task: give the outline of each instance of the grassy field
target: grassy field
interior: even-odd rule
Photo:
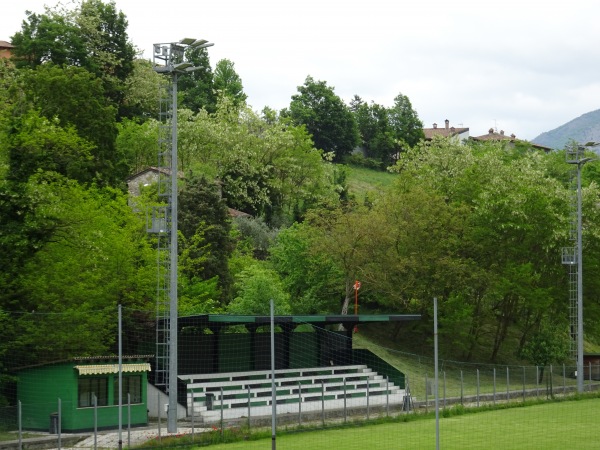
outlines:
[[[348,184],[350,188],[351,193],[354,194],[359,202],[364,201],[366,195],[373,195],[377,193],[385,191],[398,178],[398,174],[394,174],[384,171],[379,171],[356,166],[348,166],[349,170]]]
[[[595,435],[600,409],[600,399],[576,400],[457,415],[440,419],[440,447],[445,450],[488,449],[600,449],[600,442]],[[328,450],[332,448],[351,449],[435,449],[436,435],[434,418],[428,417],[420,420],[320,431],[303,432],[278,436],[276,440],[277,448],[283,450],[297,449]],[[211,446],[211,449],[233,450],[240,449],[249,450],[270,448],[271,439],[261,440]]]

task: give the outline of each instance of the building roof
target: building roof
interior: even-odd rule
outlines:
[[[0,48],[14,48],[14,47],[11,43],[6,41],[0,40]]]
[[[549,147],[522,140],[516,138],[515,134],[512,134],[509,136],[505,134],[504,130],[497,131],[490,127],[487,134],[479,136],[473,136],[472,139],[478,141],[508,141],[512,143],[519,142],[525,142],[534,148],[548,152],[553,150]]]
[[[451,127],[448,119],[445,120],[445,125],[443,128],[439,128],[435,122],[432,128],[423,128],[424,135],[426,140],[431,140],[435,136],[446,137],[450,137],[460,135],[469,132],[469,128],[465,127]]]
[[[421,319],[421,315],[417,314],[391,315],[381,315],[282,315],[274,316],[274,323],[277,325],[291,325],[296,326],[302,324],[308,324],[320,326],[335,324],[353,325],[364,323],[375,323],[409,321]],[[256,315],[225,315],[205,314],[178,318],[178,327],[223,328],[236,325],[255,326],[264,326],[270,324],[270,316]]]

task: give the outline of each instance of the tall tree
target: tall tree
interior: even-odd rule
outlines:
[[[242,80],[235,70],[234,63],[228,59],[222,59],[217,63],[214,74],[214,90],[228,96],[232,99],[234,105],[237,106],[245,104],[247,97],[243,90]]]
[[[424,138],[423,125],[422,121],[418,118],[418,114],[413,108],[409,98],[402,94],[398,94],[394,99],[394,106],[388,110],[390,123],[394,134],[394,138],[401,143],[401,147],[405,145],[412,147],[416,145],[420,140]]]
[[[343,156],[351,153],[358,143],[358,131],[354,116],[347,105],[335,93],[333,88],[328,86],[325,81],[316,81],[308,75],[303,86],[298,87],[299,94],[293,95],[289,110],[290,117],[298,125],[304,125],[312,136],[316,148],[333,153],[335,161],[341,161]]]
[[[181,107],[189,109],[194,112],[198,112],[203,109],[210,113],[216,112],[217,96],[213,88],[213,75],[208,53],[207,48],[188,48],[186,51],[186,59],[199,69],[178,78],[178,89],[182,97]]]

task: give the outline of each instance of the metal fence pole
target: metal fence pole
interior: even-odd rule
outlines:
[[[221,436],[223,436],[224,420],[223,416],[224,410],[223,386],[220,389],[220,401],[221,399],[220,406],[220,420]]]
[[[251,425],[251,392],[250,385],[247,386],[248,398],[248,428],[250,431]]]
[[[346,385],[346,379],[344,378],[343,388],[344,396],[344,423],[348,422],[347,421],[347,399],[346,395],[347,390]]]
[[[443,375],[443,407],[445,410],[446,406],[446,373],[444,370]]]
[[[536,398],[540,397],[539,396],[539,368],[536,364]]]
[[[426,384],[425,388],[425,408],[427,414],[428,412],[428,401],[429,385],[428,376],[426,372],[425,376],[425,380]]]
[[[58,425],[57,429],[58,433],[58,449],[60,450],[62,442],[61,441],[62,418],[62,403],[60,398],[58,398]]]
[[[367,383],[366,387],[367,391],[366,392],[367,410],[367,422],[370,418],[370,383],[368,378],[366,379]]]
[[[386,376],[386,414],[389,418],[389,376]]]
[[[321,380],[321,404],[322,408],[321,409],[322,423],[323,429],[325,426],[325,408],[324,386],[324,382],[325,381]]]
[[[566,395],[566,368],[564,362],[562,367],[563,369],[563,395]]]
[[[157,416],[158,434],[158,438],[159,442],[162,442],[162,438],[161,419],[161,393],[159,390],[157,393]]]
[[[98,412],[97,397],[94,393],[92,399],[93,399],[94,415],[94,450],[97,450],[97,446],[98,426]]]
[[[506,370],[506,385],[507,403],[510,399],[509,391],[510,381],[509,368],[507,365]]]
[[[477,382],[476,399],[477,407],[481,406],[480,405],[480,373],[478,368],[476,371],[476,376],[477,376],[476,380]]]
[[[588,376],[589,382],[589,387],[590,393],[592,390],[592,365],[591,361],[588,363],[589,367],[589,378]]]
[[[299,422],[299,426],[301,426],[302,422],[302,398],[301,387],[301,383],[302,382],[298,381],[298,396],[299,414],[298,418]]]
[[[128,419],[127,429],[128,437],[127,435],[128,443],[128,448],[131,448],[131,401],[130,394],[128,391],[127,396],[128,407],[127,411]]]
[[[461,405],[464,405],[464,381],[463,372],[461,369],[460,374],[460,397]]]
[[[496,369],[494,366],[493,371],[493,403],[495,406],[496,402]]]
[[[192,442],[196,441],[195,440],[195,420],[194,396],[192,392],[191,401],[191,426]]]
[[[523,366],[523,402],[525,402],[525,366]]]
[[[17,412],[18,432],[18,450],[22,450],[23,447],[22,442],[22,405],[20,400],[18,400],[17,407]]]

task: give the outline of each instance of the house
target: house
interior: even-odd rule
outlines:
[[[515,133],[508,136],[505,134],[504,130],[496,131],[492,128],[490,128],[487,134],[471,138],[472,140],[481,142],[490,141],[504,141],[509,145],[513,146],[517,143],[524,143],[536,149],[541,150],[547,153],[553,150],[552,149],[538,144],[531,143],[527,141],[521,140],[516,138]]]
[[[438,123],[434,123],[432,128],[425,128],[423,129],[425,140],[430,141],[436,136],[453,138],[461,142],[469,139],[469,128],[461,127],[456,128],[455,126],[450,127],[450,123],[448,119],[445,119],[445,128],[439,128],[437,124]]]
[[[0,59],[4,58],[5,59],[11,58],[12,54],[12,50],[14,47],[10,42],[0,40]]]
[[[15,369],[17,380],[17,398],[21,405],[24,429],[57,432],[59,425],[62,432],[73,432],[115,428],[119,425],[119,366],[123,383],[121,404],[126,408],[122,417],[131,417],[129,426],[145,426],[148,422],[147,399],[149,363],[150,355],[123,356],[121,366],[116,356],[83,357]],[[97,424],[93,423],[97,416]]]

